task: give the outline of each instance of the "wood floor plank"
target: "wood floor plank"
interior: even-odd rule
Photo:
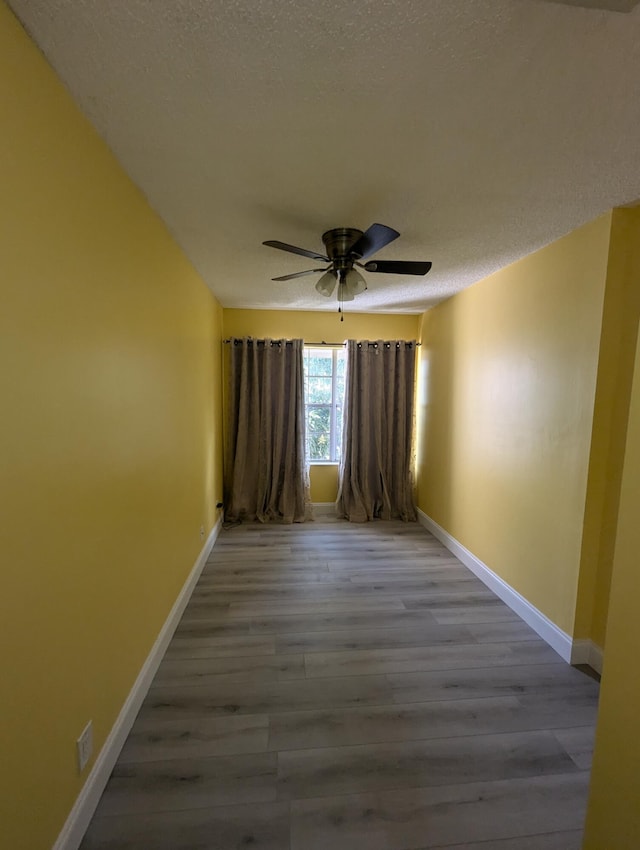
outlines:
[[[297,572],[287,572],[279,575],[273,571],[264,570],[260,571],[238,570],[221,570],[202,576],[198,583],[197,589],[218,589],[223,591],[230,588],[234,590],[247,590],[253,587],[257,587],[261,589],[278,588],[300,588],[309,585],[323,585],[344,584],[350,582],[350,576],[341,576],[327,572],[304,570]]]
[[[468,623],[464,626],[468,631],[479,643],[488,642],[498,642],[507,641],[511,642],[528,641],[535,641],[540,640],[539,636],[531,627],[521,620],[506,621],[475,623]]]
[[[409,609],[418,609],[424,607],[429,607],[436,622],[443,624],[457,624],[492,623],[499,621],[510,621],[519,620],[518,615],[505,605],[490,605],[484,604],[466,608],[454,607],[447,609],[433,604],[433,600],[427,599],[408,599],[404,602]]]
[[[329,632],[340,629],[382,629],[435,624],[435,620],[428,610],[410,611],[403,607],[401,610],[367,612],[355,612],[351,611],[320,614],[296,615],[271,615],[251,618],[250,629],[251,634],[281,634],[305,632]]]
[[[178,630],[165,655],[163,660],[191,659],[195,658],[256,657],[270,656],[275,654],[275,639],[269,636],[244,635],[237,637],[218,637],[217,627],[211,628],[210,621],[195,621]]]
[[[305,655],[305,667],[309,677],[326,677],[371,675],[419,671],[444,670],[535,664],[563,663],[562,659],[549,647],[541,642],[526,643],[511,645],[505,643],[461,644],[438,646],[357,650],[353,651],[309,653]]]
[[[539,834],[542,819],[549,833],[582,829],[586,805],[587,777],[579,771],[571,774],[464,784],[460,785],[328,797],[291,801],[291,850],[404,850],[417,847],[426,848]]]
[[[413,625],[406,628],[385,628],[377,629],[357,628],[319,632],[293,633],[283,633],[275,635],[275,647],[277,653],[317,653],[352,650],[373,650],[412,647],[435,647],[444,644],[472,644],[476,640],[465,626],[441,626],[428,623],[418,627]]]
[[[459,699],[491,696],[529,694],[566,696],[577,690],[597,696],[598,686],[586,677],[566,665],[553,663],[536,665],[454,670],[388,674],[386,678],[392,687],[396,703],[418,702],[443,699],[451,699],[454,694]]]
[[[381,581],[391,581],[395,582],[442,578],[459,575],[469,575],[469,571],[458,562],[454,560],[451,565],[433,564],[420,560],[414,564],[396,563],[391,566],[362,565],[358,563],[349,562],[349,566],[342,569],[336,569],[332,561],[328,574],[331,579],[338,581],[350,581],[357,584]]]
[[[301,560],[293,564],[279,558],[277,559],[257,562],[253,560],[249,561],[232,561],[208,562],[203,570],[199,584],[205,586],[215,582],[221,578],[228,577],[236,580],[243,579],[261,581],[273,580],[278,581],[301,581],[312,579],[336,581],[342,577],[329,571],[326,559]]]
[[[409,553],[390,550],[387,554],[373,553],[362,553],[354,548],[352,557],[344,557],[344,551],[337,557],[327,553],[326,557],[329,571],[333,573],[342,574],[361,573],[365,572],[375,576],[379,572],[387,572],[395,566],[405,569],[421,569],[425,571],[438,569],[455,571],[461,566],[459,560],[446,551],[436,551]]]
[[[349,600],[323,599],[316,601],[308,601],[304,599],[287,601],[261,601],[233,602],[228,605],[228,612],[230,617],[247,617],[252,618],[271,615],[288,615],[342,612],[346,613],[368,611],[384,612],[405,609],[402,601],[393,597],[379,597],[356,596]]]
[[[595,729],[591,725],[567,729],[559,729],[554,732],[556,738],[580,769],[589,770],[592,764],[595,734]]]
[[[212,717],[204,714],[200,717],[174,720],[160,720],[154,717],[150,722],[141,717],[136,720],[119,757],[119,764],[172,759],[205,758],[214,756],[261,752],[267,751],[269,724],[267,715],[250,715],[223,717]]]
[[[207,758],[174,759],[133,763],[117,763],[99,806],[99,815],[108,816],[156,811],[182,810],[243,803],[272,801],[276,799],[277,756],[269,752]]]
[[[151,686],[153,688],[163,685],[179,685],[183,686],[204,685],[215,685],[225,682],[241,682],[282,681],[305,678],[304,656],[301,654],[275,655],[267,655],[215,658],[208,657],[185,659],[165,658],[159,667]]]
[[[556,730],[571,731],[573,727],[585,727],[591,732],[597,715],[597,702],[586,698],[580,705],[575,701],[570,705],[561,699],[516,696],[501,696],[413,703],[401,705],[390,705],[274,714],[269,717],[269,750],[313,749],[369,743],[399,741],[414,741],[435,738],[539,730]],[[565,739],[558,737],[559,742],[572,757],[572,751],[565,744]]]
[[[403,742],[393,742],[280,752],[278,756],[278,799],[298,799],[404,788],[419,788],[500,779],[570,773],[578,769],[552,732],[537,731],[492,734]]]
[[[598,709],[598,691],[591,688],[582,688],[573,685],[564,690],[541,692],[520,693],[517,697],[527,711],[535,715],[539,721],[539,728],[567,728],[588,726],[594,735]]]
[[[365,600],[374,600],[380,597],[403,597],[409,594],[429,595],[429,599],[452,593],[463,593],[474,590],[483,594],[485,599],[490,600],[494,597],[476,578],[461,574],[453,579],[440,579],[409,582],[371,582],[367,585],[348,582],[294,584],[262,585],[257,583],[236,587],[229,584],[197,587],[190,599],[190,606],[209,606],[212,602],[218,604],[249,603],[265,601],[315,603],[332,604],[334,600],[348,602]]]
[[[582,830],[567,831],[539,834],[518,838],[511,838],[452,845],[427,848],[428,847],[416,848],[416,850],[582,850]]]
[[[268,804],[257,804],[155,813],[145,813],[94,818],[79,850],[237,850],[244,847],[253,850],[290,850],[289,831],[289,804],[276,802]]]
[[[153,714],[159,717],[176,718],[187,716],[201,716],[204,712],[212,715],[249,714],[270,714],[286,711],[304,710],[319,707],[333,707],[355,705],[389,704],[393,702],[393,690],[385,676],[361,676],[352,678],[310,679],[295,681],[252,683],[231,683],[227,682],[198,687],[160,684],[149,691],[138,716],[143,717]]]
[[[389,533],[379,526],[372,535],[373,527],[354,527],[348,536],[343,533],[344,523],[337,523],[333,531],[319,532],[316,537],[305,534],[300,535],[297,540],[292,540],[292,547],[308,548],[315,541],[328,550],[334,548],[341,550],[356,548],[360,551],[378,551],[388,548],[394,549],[399,548],[408,549],[417,547],[424,548],[432,547],[445,548],[435,537],[431,536],[418,526],[410,526],[404,532],[395,525],[393,533]],[[388,522],[384,521],[384,527]]]
[[[251,561],[255,555],[255,550],[252,545],[239,546],[235,545],[225,552],[223,541],[213,549],[206,563],[214,563],[222,561]],[[262,561],[268,561],[281,560],[291,555],[291,547],[288,545],[279,545],[275,540],[270,542],[269,548],[267,552],[263,553]]]
[[[433,611],[436,623],[443,619],[442,614],[449,610],[453,612],[452,623],[460,620],[459,613],[464,612],[471,615],[478,612],[495,611],[497,621],[505,613],[514,614],[493,593],[479,583],[478,585],[459,585],[453,589],[450,582],[446,588],[440,584],[441,590],[427,594],[399,594],[407,610],[428,610]],[[474,616],[467,618],[474,622]]]

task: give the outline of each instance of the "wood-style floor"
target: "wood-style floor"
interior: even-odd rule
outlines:
[[[381,522],[358,525],[328,519],[295,526],[245,525],[222,532],[152,685],[83,842],[82,850],[428,850],[576,850],[580,849],[598,694],[598,683],[566,663],[417,523]]]

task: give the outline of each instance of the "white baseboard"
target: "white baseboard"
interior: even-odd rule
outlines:
[[[571,660],[571,664],[586,664],[600,674],[602,673],[603,661],[603,649],[599,646],[589,639],[577,639],[573,641]]]
[[[77,850],[93,815],[115,764],[155,674],[219,533],[222,524],[219,518],[202,549],[153,646],[120,712],[54,845],[52,850]]]
[[[570,663],[576,663],[573,659],[573,648],[574,642],[571,636],[562,630],[495,573],[471,552],[426,514],[418,508],[418,521],[429,531],[493,592],[503,601],[565,660]]]
[[[314,514],[318,516],[328,516],[326,515],[335,516],[336,514],[336,505],[335,501],[333,502],[313,502],[312,505]]]
[[[602,674],[603,668],[603,662],[604,652],[603,648],[591,641],[590,642],[589,662],[587,662],[594,670],[600,674]]]

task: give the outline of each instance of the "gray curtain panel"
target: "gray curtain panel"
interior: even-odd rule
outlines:
[[[229,412],[227,427],[225,475],[225,519],[230,522],[240,520],[291,523],[311,518],[311,508],[308,471],[305,458],[305,438],[303,340],[258,340],[234,338],[230,340],[230,361]]]
[[[357,522],[379,519],[399,518],[406,521],[416,521],[412,476],[415,364],[415,343],[402,341],[357,342],[350,339],[347,344],[348,356],[347,361],[342,446],[337,507],[338,516]]]

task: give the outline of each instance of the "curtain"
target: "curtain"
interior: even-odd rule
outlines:
[[[303,340],[258,340],[234,338],[230,340],[230,378],[225,471],[225,520],[230,521],[245,520],[274,521],[286,523],[301,522],[311,517],[309,478],[305,457],[305,435],[303,349]]]
[[[347,362],[342,447],[337,505],[338,516],[357,522],[379,519],[399,518],[406,521],[415,521],[416,515],[413,494],[412,472],[415,363],[415,343],[400,341],[357,342],[350,339],[347,343]]]

